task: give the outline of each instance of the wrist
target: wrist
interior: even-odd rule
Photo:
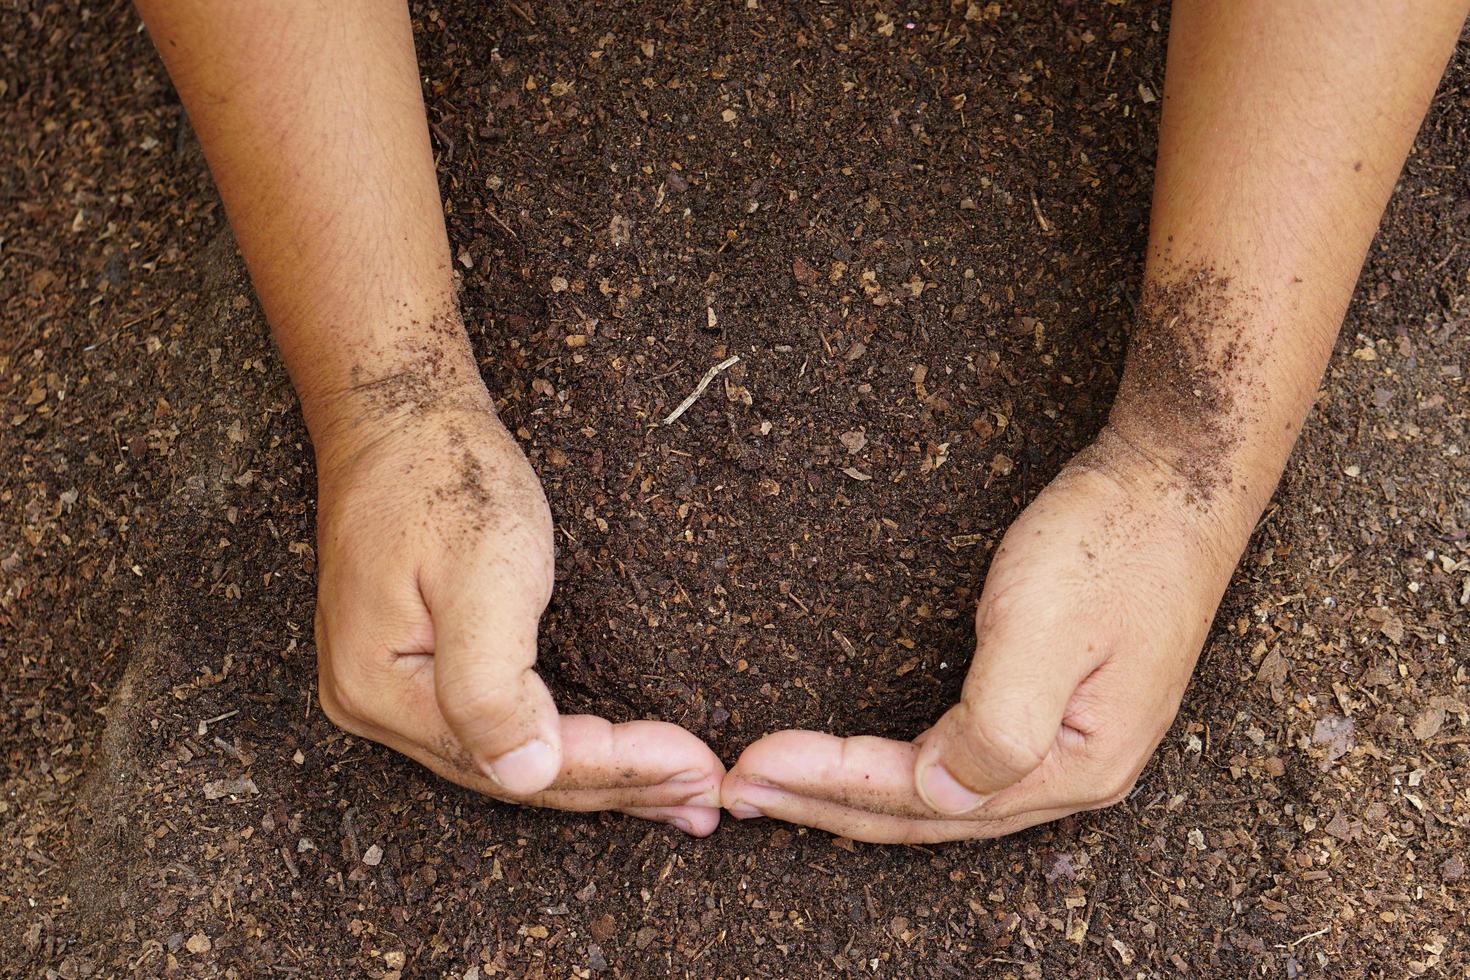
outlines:
[[[462,333],[459,339],[451,337],[426,340],[411,351],[360,360],[347,369],[335,382],[300,391],[302,407],[315,452],[319,472],[329,470],[360,453],[364,448],[401,435],[408,436],[430,419],[457,412],[494,415],[494,405]]]
[[[1269,475],[1255,462],[1236,456],[1220,458],[1140,430],[1135,421],[1116,410],[1091,444],[1077,454],[1066,469],[1100,471],[1125,489],[1131,498],[1155,511],[1176,516],[1181,532],[1194,536],[1233,565],[1244,548],[1280,474]]]
[[[1300,295],[1268,287],[1256,273],[1219,274],[1213,262],[1189,264],[1167,258],[1168,249],[1151,256],[1119,388],[1109,415],[1106,431],[1154,463],[1195,510],[1220,514],[1223,520],[1250,530],[1269,501],[1314,398],[1326,347],[1312,339],[1320,334]],[[1285,322],[1294,326],[1288,333],[1277,326]]]

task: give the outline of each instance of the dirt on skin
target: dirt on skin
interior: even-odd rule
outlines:
[[[479,408],[484,398],[464,397],[474,355],[465,345],[463,322],[457,313],[445,312],[426,319],[405,316],[394,328],[399,337],[391,351],[376,351],[370,361],[380,364],[386,360],[394,368],[371,375],[357,363],[349,370],[350,384],[347,390],[326,396],[329,401],[351,398],[361,415],[353,421],[358,426],[389,422],[402,417],[414,417],[453,406]]]
[[[1144,278],[1135,325],[1130,333],[1130,358],[1119,388],[1119,401],[1129,406],[1127,413],[1114,413],[1114,423],[1151,444],[1175,449],[1170,459],[1193,499],[1207,504],[1221,485],[1232,483],[1231,457],[1240,450],[1242,439],[1252,420],[1245,395],[1262,359],[1261,352],[1250,350],[1244,338],[1245,322],[1252,315],[1250,298],[1226,276],[1209,267],[1175,268],[1161,262],[1162,268]]]
[[[314,473],[307,438],[181,109],[129,6],[11,1],[0,12],[0,184],[0,459],[0,733],[0,973],[16,976],[1156,976],[1462,976],[1467,968],[1470,705],[1464,643],[1470,572],[1467,418],[1470,78],[1462,46],[1438,95],[1368,262],[1313,418],[1227,595],[1176,724],[1126,803],[991,843],[876,848],[765,821],[728,822],[703,842],[630,818],[527,811],[475,797],[382,748],[333,730],[314,701]],[[473,349],[502,415],[541,473],[558,525],[557,592],[543,626],[543,670],[566,708],[686,724],[728,761],[761,732],[794,725],[912,737],[956,697],[972,643],[971,617],[990,553],[1009,522],[1105,420],[1139,294],[1167,12],[1160,4],[582,4],[414,5],[425,90]],[[741,356],[674,425],[659,425],[710,367]]]

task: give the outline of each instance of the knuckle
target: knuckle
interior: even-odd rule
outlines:
[[[365,716],[364,705],[356,689],[351,685],[344,685],[328,673],[324,672],[319,676],[318,698],[321,707],[328,720],[337,727],[354,734],[358,731]]]
[[[314,613],[313,626],[314,640],[317,652],[317,698],[324,714],[332,724],[341,729],[352,732],[359,717],[360,703],[349,683],[345,683],[342,658],[336,644],[321,602]]]
[[[972,712],[966,731],[972,750],[992,767],[999,769],[1006,775],[1019,779],[1034,771],[1042,764],[1050,747],[1050,739],[1044,740],[1025,728],[978,712]]]
[[[1124,801],[1132,794],[1138,780],[1130,771],[1116,774],[1110,774],[1100,779],[1092,795],[1092,801],[1088,809],[1102,809],[1111,807]]]
[[[503,687],[491,688],[481,685],[458,684],[439,691],[438,698],[440,710],[451,727],[460,731],[470,728],[480,732],[492,731],[509,721],[516,714],[517,700]]]
[[[326,652],[328,648],[318,644],[318,699],[325,715],[335,726],[354,734],[360,734],[363,724],[372,716],[372,700],[368,694],[375,688],[360,659]]]

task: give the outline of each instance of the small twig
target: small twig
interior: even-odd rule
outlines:
[[[298,865],[290,853],[289,846],[282,845],[279,852],[289,872],[293,878],[300,878],[300,871]]]
[[[1292,949],[1304,941],[1329,933],[1332,927],[1328,926],[1318,930],[1299,937],[1289,944],[1277,944],[1277,948],[1283,948]]]
[[[732,355],[706,372],[693,392],[680,403],[677,408],[662,421],[662,425],[670,425],[682,416],[706,390],[714,378],[740,360],[739,355]]]
[[[243,764],[245,761],[241,753],[231,744],[218,736],[213,736],[213,743],[216,748],[239,761]]]
[[[235,709],[212,718],[201,720],[198,725],[198,735],[202,737],[208,733],[210,726],[239,714],[239,709]]]
[[[1030,199],[1035,216],[1043,232],[1049,234],[1052,227],[1042,212],[1035,192],[1033,189],[1030,193]]]
[[[163,951],[163,945],[156,940],[149,940],[145,945],[143,952],[133,962],[129,971],[136,973],[141,964],[156,954]]]
[[[1197,801],[1197,805],[1202,806],[1225,806],[1242,805],[1247,803],[1261,800],[1266,798],[1261,796],[1245,796],[1247,797],[1216,799],[1201,799]]]
[[[1444,267],[1454,256],[1458,250],[1459,245],[1458,241],[1450,250],[1447,255],[1432,267],[1432,271],[1438,271]]]
[[[521,242],[518,235],[494,210],[487,210],[486,213],[517,242]]]
[[[362,860],[362,850],[354,821],[355,808],[349,807],[344,813],[341,821],[344,837],[349,846],[352,860],[355,865]]]

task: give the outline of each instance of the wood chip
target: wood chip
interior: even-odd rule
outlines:
[[[207,782],[203,787],[203,793],[206,799],[215,800],[230,796],[254,796],[260,793],[252,778],[245,777],[236,779],[224,779]]]
[[[1435,707],[1424,710],[1417,715],[1411,724],[1411,730],[1416,738],[1421,741],[1426,741],[1437,735],[1443,726],[1446,716],[1444,709]]]

